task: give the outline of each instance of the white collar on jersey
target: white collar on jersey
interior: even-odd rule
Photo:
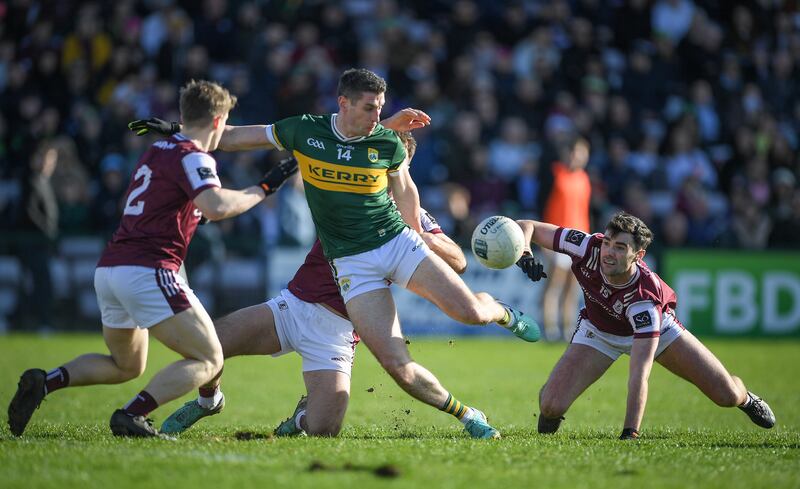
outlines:
[[[604,274],[601,268],[598,265],[598,269],[604,282],[604,283],[614,288],[621,289],[628,287],[634,283],[638,279],[640,275],[640,270],[638,264],[636,264],[635,273],[627,283],[621,285],[617,285],[610,283],[606,276]]]
[[[342,134],[338,129],[336,125],[336,121],[338,114],[335,113],[331,115],[331,129],[335,136],[340,140],[344,142],[357,142],[362,140],[366,138],[366,136],[359,136],[347,137]]]

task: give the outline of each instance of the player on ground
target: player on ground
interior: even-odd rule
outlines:
[[[303,358],[303,373],[308,395],[302,397],[294,413],[275,430],[277,436],[311,435],[335,436],[339,433],[349,400],[351,371],[355,346],[358,341],[330,267],[323,254],[321,244],[317,241],[286,289],[280,295],[265,303],[240,310],[214,322],[226,358],[242,355],[280,355],[296,350]],[[474,438],[495,438],[500,436],[498,431],[489,425],[483,413],[459,402],[444,388],[433,374],[412,360],[400,329],[382,337],[370,337],[367,346],[376,353],[378,361],[406,392],[423,402],[455,416],[463,422],[467,432]],[[223,409],[226,401],[220,389],[220,375],[200,389],[198,399],[189,401],[164,421],[160,431],[167,433],[181,433],[203,417],[216,414]],[[463,273],[467,261],[460,247],[444,234],[433,217],[422,209],[421,216],[422,240],[457,273]],[[401,133],[409,159],[413,158],[416,143],[410,133]],[[389,349],[381,344],[373,346],[375,341],[387,344]]]
[[[569,256],[572,261],[572,270],[584,293],[585,307],[581,310],[577,328],[567,349],[551,373],[540,393],[540,414],[537,427],[540,434],[557,432],[566,411],[582,392],[602,376],[615,360],[623,353],[631,356],[628,386],[627,408],[621,439],[638,439],[648,393],[648,379],[654,359],[678,376],[692,383],[717,404],[724,407],[740,407],[756,425],[770,429],[776,420],[767,403],[747,390],[741,379],[730,374],[716,357],[680,324],[674,313],[677,301],[674,291],[643,262],[644,252],[652,240],[652,233],[639,218],[620,212],[609,221],[604,234],[587,234],[581,231],[529,220],[518,221],[526,236],[526,241]],[[527,258],[523,257],[519,264],[525,271]]]
[[[146,437],[161,436],[146,416],[161,404],[177,398],[206,383],[219,373],[223,364],[223,353],[210,318],[178,271],[185,257],[186,251],[202,215],[213,221],[235,216],[258,204],[296,170],[296,161],[288,160],[272,169],[259,184],[238,191],[222,189],[217,174],[215,160],[207,153],[217,148],[229,113],[237,100],[225,88],[207,81],[192,81],[180,90],[180,108],[184,131],[153,144],[144,154],[135,168],[127,193],[121,224],[101,256],[95,274],[95,287],[102,317],[104,339],[111,355],[85,354],[49,372],[32,368],[22,373],[16,393],[8,408],[8,422],[12,433],[18,437],[22,434],[33,413],[46,395],[64,387],[120,383],[139,377],[146,367],[149,333],[184,358],[160,370],[140,393],[111,416],[110,425],[113,435]]]

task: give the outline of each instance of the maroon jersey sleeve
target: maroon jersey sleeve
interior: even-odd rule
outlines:
[[[598,234],[594,235],[588,234],[582,231],[575,229],[558,227],[554,236],[553,247],[553,251],[567,254],[574,258],[583,258],[586,254],[591,242],[593,238],[602,240],[602,235]]]
[[[421,208],[420,216],[421,226],[423,231],[428,232],[434,234],[444,234],[436,219],[427,211],[423,208]]]

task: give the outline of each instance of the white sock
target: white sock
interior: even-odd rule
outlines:
[[[461,424],[465,424],[471,420],[477,415],[477,411],[473,408],[469,407],[464,415],[460,418]]]
[[[302,431],[303,429],[301,423],[302,419],[306,414],[306,410],[302,410],[300,411],[299,411],[295,418],[295,424],[297,429]]]
[[[223,399],[223,395],[221,389],[216,389],[213,397],[208,397],[198,396],[197,401],[200,406],[206,409],[212,409],[218,405]]]

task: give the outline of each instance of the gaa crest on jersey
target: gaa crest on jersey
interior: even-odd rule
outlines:
[[[618,314],[620,314],[622,311],[624,307],[623,303],[619,300],[617,300],[613,305],[613,310]]]
[[[372,148],[368,148],[368,154],[367,152],[368,159],[370,162],[375,163],[377,162],[379,157],[379,153],[377,149]]]
[[[635,329],[639,329],[653,325],[651,316],[648,311],[644,311],[633,316],[633,320],[635,327]]]
[[[565,237],[566,242],[570,243],[576,246],[580,245],[584,239],[586,235],[584,232],[578,230],[572,229],[567,232],[566,239]]]
[[[610,297],[611,293],[611,292],[607,287],[603,286],[601,286],[601,290],[600,291],[602,296],[607,299]]]

